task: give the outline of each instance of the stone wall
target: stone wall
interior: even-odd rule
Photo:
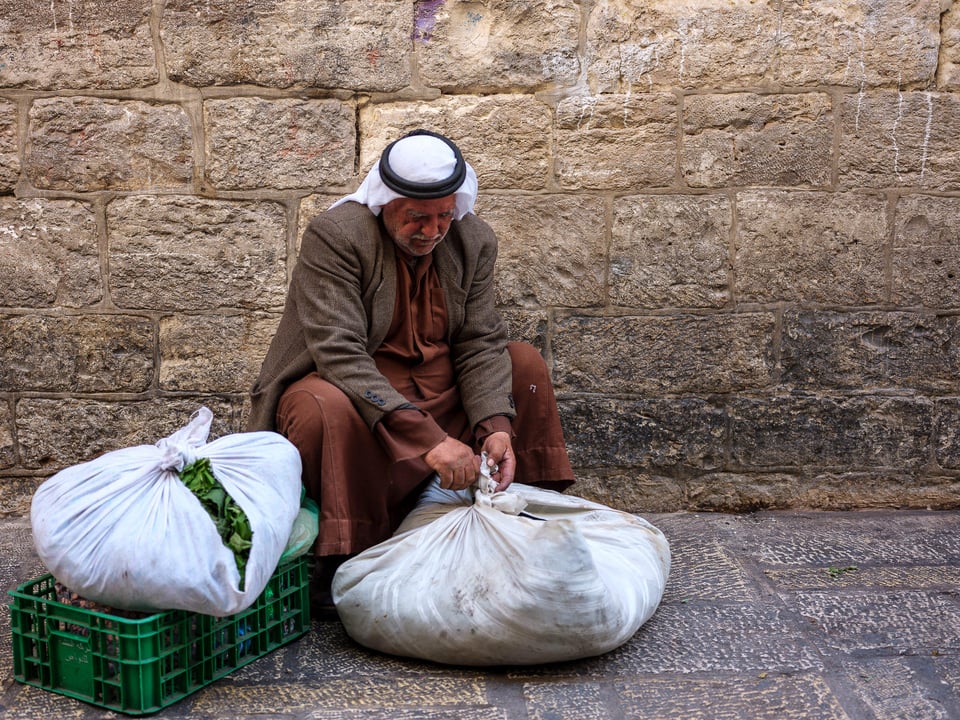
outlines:
[[[181,426],[200,403],[214,410],[216,435],[241,430],[249,388],[274,330],[304,223],[333,199],[353,189],[386,142],[418,125],[455,137],[481,178],[479,212],[501,237],[498,294],[513,335],[539,345],[552,369],[581,495],[635,511],[777,507],[955,506],[960,503],[960,14],[947,0],[756,1],[498,0],[0,0],[0,513],[26,513],[33,488],[54,471],[118,447],[154,441]]]

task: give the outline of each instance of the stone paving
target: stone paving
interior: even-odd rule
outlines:
[[[309,634],[191,695],[151,717],[184,720],[218,718],[295,720],[433,720],[443,718],[470,720],[752,719],[960,719],[960,512],[880,511],[836,513],[783,511],[740,515],[679,513],[644,515],[670,539],[674,567],[662,605],[650,621],[625,645],[605,656],[557,665],[492,670],[448,667],[376,654],[352,643],[337,622],[314,622]],[[9,611],[5,603],[0,614],[0,717],[33,720],[116,718],[121,715],[13,681]],[[5,591],[41,573],[26,519],[0,519],[0,589]]]

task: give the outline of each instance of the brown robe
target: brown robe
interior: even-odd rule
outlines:
[[[460,397],[446,336],[448,319],[444,294],[430,255],[412,266],[398,252],[396,302],[388,334],[373,356],[378,369],[415,408],[390,411],[371,431],[346,394],[314,372],[290,385],[279,399],[276,428],[300,449],[307,494],[318,502],[321,510],[317,555],[353,554],[388,538],[413,506],[420,492],[433,474],[421,456],[449,435],[479,449],[485,436],[497,430],[511,432],[518,463],[516,481],[562,490],[573,482],[548,371],[539,353],[529,345],[510,342],[507,347],[512,364],[515,418],[495,414],[471,428]]]

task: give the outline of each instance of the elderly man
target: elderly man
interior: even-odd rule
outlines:
[[[477,193],[476,174],[451,140],[421,129],[390,143],[358,189],[312,220],[305,232],[281,321],[253,390],[249,430],[275,430],[285,435],[301,452],[304,485],[320,508],[320,532],[316,545],[320,604],[337,564],[345,557],[387,539],[412,508],[421,490],[436,474],[442,487],[461,490],[478,480],[481,450],[486,452],[500,491],[514,480],[562,491],[573,482],[548,372],[537,350],[526,344],[508,342],[504,323],[496,310],[493,275],[498,243],[490,227],[472,213]]]

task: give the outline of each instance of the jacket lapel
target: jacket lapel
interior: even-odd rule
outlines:
[[[462,280],[463,270],[460,262],[453,250],[454,244],[459,244],[459,236],[453,237],[456,232],[455,228],[452,224],[448,237],[434,251],[434,259],[440,283],[445,292],[448,317],[448,336],[452,338],[460,329],[464,321],[464,314],[467,292],[462,286]]]
[[[392,240],[385,232],[381,231],[378,239],[379,243],[378,247],[379,263],[374,262],[374,269],[379,268],[380,274],[379,283],[374,291],[371,303],[368,307],[369,316],[368,320],[368,338],[367,343],[368,351],[372,353],[382,344],[389,330],[395,307],[397,278],[395,245]]]

